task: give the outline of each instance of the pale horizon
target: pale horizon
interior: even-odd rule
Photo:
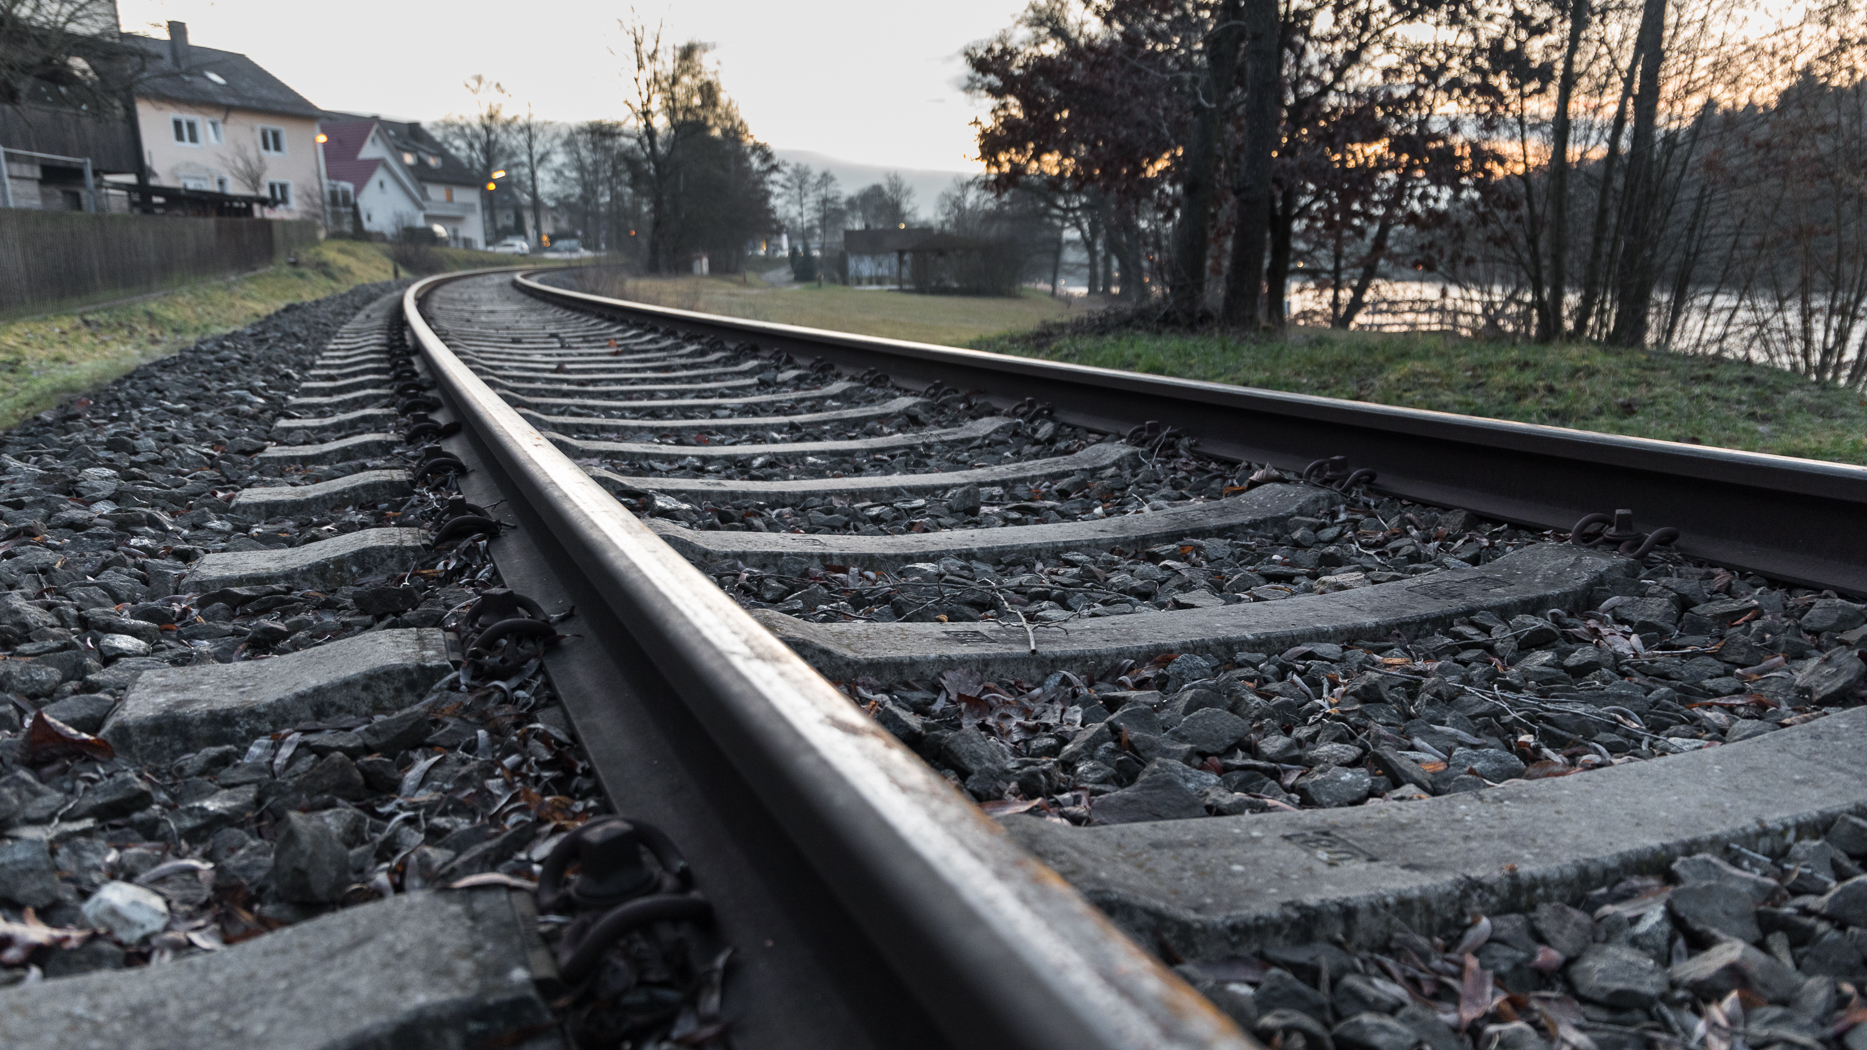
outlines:
[[[430,5],[333,0],[310,10],[212,0],[118,0],[124,30],[165,38],[167,20],[185,21],[193,45],[244,53],[321,108],[427,122],[469,111],[473,102],[461,82],[477,73],[504,84],[514,109],[565,122],[623,116],[625,39],[616,21],[631,10],[582,1],[549,4],[551,24],[515,19],[513,5],[471,0],[449,5],[443,18]],[[735,0],[704,0],[675,7],[639,6],[640,18],[665,21],[665,39],[708,41],[725,84],[757,138],[782,152],[822,154],[852,166],[977,174],[971,121],[987,108],[964,94],[962,48],[1009,26],[1027,0],[956,0],[937,6],[851,5],[809,0],[783,5]],[[307,34],[331,33],[308,47]]]

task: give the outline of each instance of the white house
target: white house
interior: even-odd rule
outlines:
[[[272,201],[265,213],[276,218],[319,218],[322,190],[316,141],[320,109],[242,54],[191,45],[185,23],[170,21],[166,42],[124,33],[122,41],[139,51],[145,74],[137,87],[136,108],[144,159],[153,183],[182,189],[264,197]]]
[[[414,204],[402,199],[379,209],[373,196],[362,210],[365,229],[392,234],[407,224],[444,228],[450,246],[476,248],[483,234],[481,179],[418,123],[390,121],[377,117],[326,113],[323,129],[327,139],[324,145],[327,168],[335,161],[344,166],[350,194],[368,194],[367,184],[372,176],[382,183],[376,192],[388,196],[390,175],[378,172],[367,173],[351,162],[370,161],[400,169],[420,194]],[[352,212],[350,202],[342,200],[343,190],[337,189],[333,222],[341,222],[335,214]],[[389,225],[411,209],[417,214],[416,221]],[[330,175],[335,190],[339,185],[338,176]]]
[[[330,218],[333,227],[344,228],[352,221],[359,222],[364,230],[394,237],[406,228],[430,226],[426,218],[429,202],[423,187],[401,160],[393,140],[377,120],[326,121],[321,126]]]

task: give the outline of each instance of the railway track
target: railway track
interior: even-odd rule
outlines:
[[[0,1034],[25,1047],[142,1033],[123,1045],[246,1045],[262,1030],[290,1045],[1182,1046],[1431,1047],[1823,1044],[1849,1039],[1867,929],[1867,798],[1860,738],[1866,581],[1856,531],[1867,471],[1194,384],[685,314],[492,274],[433,279],[369,306],[324,349],[266,435],[215,461],[239,492],[210,487],[115,548],[150,601],[98,604],[111,559],[47,526],[0,565],[42,572],[25,658],[60,675],[13,674],[22,724],[0,791],[0,896],[48,915],[7,914]],[[1569,533],[1577,518],[1633,503],[1647,531],[1611,515]],[[144,634],[168,650],[122,662]]]

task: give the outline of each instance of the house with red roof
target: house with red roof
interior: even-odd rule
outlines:
[[[483,236],[480,180],[418,123],[389,121],[379,117],[326,113],[320,126],[332,225],[338,229],[355,227],[393,237],[413,226],[433,230],[453,246],[474,248]]]

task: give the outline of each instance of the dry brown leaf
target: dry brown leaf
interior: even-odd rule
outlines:
[[[23,765],[38,765],[60,758],[88,757],[102,761],[114,758],[114,750],[108,741],[76,730],[39,710],[34,716],[26,731],[19,759]]]

